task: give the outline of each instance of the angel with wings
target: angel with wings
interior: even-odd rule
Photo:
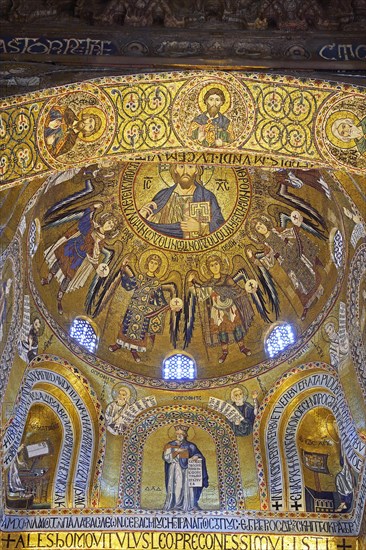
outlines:
[[[87,169],[76,176],[75,185],[82,184],[83,188],[53,204],[46,212],[43,219],[43,229],[49,230],[56,227],[67,227],[60,236],[46,248],[44,255],[48,268],[48,273],[41,278],[41,285],[49,285],[54,278],[58,281],[57,302],[58,314],[63,315],[62,301],[64,294],[80,289],[89,282],[89,277],[94,274],[88,293],[86,307],[88,311],[96,294],[109,272],[108,264],[116,256],[120,258],[123,246],[117,238],[122,224],[120,217],[110,206],[106,194],[107,182],[99,181],[97,177],[99,170],[91,171]]]
[[[257,234],[264,247],[262,251],[255,254],[248,248],[247,253],[248,257],[268,275],[268,270],[274,267],[277,262],[288,276],[299,298],[303,308],[301,320],[304,320],[311,305],[323,294],[324,290],[321,281],[320,268],[324,267],[319,257],[319,247],[305,234],[306,230],[319,238],[323,238],[319,231],[314,230],[310,225],[306,224],[302,215],[299,211],[292,211],[290,217],[281,219],[286,225],[288,221],[292,222],[292,227],[272,227],[271,221],[264,216],[252,219],[250,223],[253,233]]]
[[[93,270],[97,271],[99,276],[103,276],[103,270],[107,270],[107,266],[100,262],[101,250],[104,244],[105,239],[112,236],[117,231],[118,221],[112,213],[106,213],[100,217],[100,223],[96,222],[94,218],[94,211],[103,207],[103,203],[95,203],[92,207],[85,209],[75,228],[74,226],[45,251],[45,258],[49,268],[48,276],[41,278],[41,285],[48,285],[55,276],[60,283],[57,296],[58,313],[62,315],[63,311],[62,304],[62,299],[65,292],[70,292],[83,286]]]
[[[248,357],[252,353],[245,343],[245,338],[254,318],[253,302],[265,321],[270,322],[261,290],[255,280],[250,279],[244,268],[238,270],[236,274],[232,276],[227,273],[228,267],[228,260],[225,255],[220,252],[213,252],[206,256],[201,272],[208,276],[208,280],[204,281],[200,279],[198,273],[194,271],[188,273],[186,279],[185,306],[185,348],[189,345],[193,333],[196,314],[196,306],[198,306],[198,315],[201,316],[200,307],[200,302],[203,303],[203,315],[201,319],[202,328],[204,332],[205,344],[209,346],[221,346],[221,353],[218,362],[223,363],[227,358],[229,351],[229,345],[234,342],[238,345],[240,352]],[[241,281],[245,283],[245,288],[239,285]]]
[[[139,354],[147,351],[148,343],[154,345],[156,335],[163,332],[166,312],[170,311],[170,336],[174,349],[176,346],[180,314],[182,307],[182,301],[178,297],[179,275],[177,282],[161,282],[167,270],[167,260],[161,252],[147,250],[141,255],[138,268],[134,267],[137,262],[133,254],[127,255],[116,272],[111,274],[97,303],[94,315],[99,314],[105,306],[110,297],[117,289],[118,282],[125,291],[129,292],[128,304],[118,331],[115,343],[109,346],[109,351],[114,352],[120,349],[126,349],[130,351],[134,360],[138,363],[142,360]],[[170,277],[174,279],[174,273],[169,273]],[[169,302],[165,295],[169,294]]]

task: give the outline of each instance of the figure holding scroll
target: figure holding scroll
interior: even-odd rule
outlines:
[[[259,407],[258,396],[258,392],[253,391],[252,395],[253,401],[253,406],[247,400],[248,393],[246,389],[240,386],[236,386],[231,391],[231,405],[241,414],[241,419],[232,423],[232,426],[235,436],[245,436],[251,434],[253,430],[253,426]]]
[[[112,395],[115,399],[107,405],[105,413],[106,426],[108,431],[114,435],[119,435],[123,433],[127,426],[125,424],[123,414],[129,406],[132,400],[131,391],[127,386],[118,385],[113,390]]]
[[[198,504],[203,488],[208,488],[208,475],[206,467],[206,460],[195,444],[187,440],[189,427],[184,425],[175,425],[176,439],[166,444],[164,448],[163,457],[165,465],[166,498],[163,509],[166,511],[175,510],[184,512],[201,510]],[[201,466],[200,471],[200,475],[196,475],[199,468],[197,462]]]

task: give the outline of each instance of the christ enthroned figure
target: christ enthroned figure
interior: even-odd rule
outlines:
[[[139,213],[153,229],[168,236],[185,239],[201,237],[209,234],[221,227],[225,221],[215,195],[204,187],[198,180],[201,173],[201,167],[190,164],[176,164],[171,167],[171,174],[175,185],[160,191],[154,196],[152,201],[146,204],[140,209]]]

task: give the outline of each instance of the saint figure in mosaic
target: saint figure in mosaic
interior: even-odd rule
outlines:
[[[196,272],[190,272],[187,277],[186,286],[186,307],[185,345],[189,345],[194,327],[196,305],[204,305],[198,312],[198,316],[201,321],[206,346],[221,346],[221,354],[218,360],[220,364],[225,361],[229,352],[229,344],[236,342],[241,353],[245,355],[251,355],[251,351],[246,345],[244,340],[253,320],[254,314],[253,308],[247,291],[237,283],[243,278],[241,270],[233,277],[226,272],[227,267],[224,255],[217,253],[213,253],[206,256],[205,269],[209,277],[207,281],[200,280]]]
[[[48,285],[55,276],[59,283],[57,295],[58,314],[63,315],[62,299],[65,293],[81,288],[86,282],[92,271],[97,272],[100,277],[108,276],[108,266],[100,261],[101,252],[106,239],[116,234],[118,230],[118,221],[111,211],[103,213],[96,222],[95,211],[102,208],[103,203],[96,203],[91,207],[86,208],[79,220],[61,237],[43,253],[49,268],[48,276],[41,278],[41,285]]]
[[[123,414],[128,408],[131,402],[131,389],[127,386],[118,384],[113,390],[112,394],[114,399],[113,401],[109,403],[105,411],[105,420],[108,431],[114,435],[118,435],[122,434],[127,426]]]
[[[334,137],[340,142],[339,145],[342,148],[343,143],[345,148],[351,145],[355,146],[360,154],[366,154],[366,116],[356,124],[354,117],[350,118],[342,118],[342,117],[335,120],[331,126],[331,130]]]
[[[189,426],[181,425],[175,426],[176,437],[173,441],[169,441],[164,447],[163,454],[163,459],[165,463],[165,474],[166,498],[163,509],[167,511],[175,510],[184,512],[201,510],[198,503],[204,488],[207,488],[209,483],[208,474],[206,466],[206,460],[203,454],[193,442],[188,441],[188,434]]]
[[[241,415],[241,419],[231,423],[235,436],[245,436],[252,433],[255,419],[259,408],[258,395],[258,391],[253,391],[252,395],[253,401],[253,405],[247,401],[248,393],[246,389],[240,386],[237,386],[232,389],[230,394],[231,404]]]
[[[45,134],[45,141],[54,156],[58,157],[72,150],[78,140],[87,141],[96,141],[103,134],[105,127],[105,115],[101,110],[96,107],[86,107],[76,114],[71,107],[55,106],[51,110],[46,121]]]
[[[319,271],[323,266],[318,256],[319,251],[318,246],[307,237],[301,227],[303,218],[300,212],[295,211],[291,213],[292,228],[270,227],[269,221],[258,218],[251,221],[252,228],[260,237],[264,245],[264,250],[256,255],[255,263],[263,265],[267,269],[273,268],[277,262],[287,274],[303,306],[301,320],[304,320],[310,307],[324,292]],[[252,250],[247,250],[248,257],[253,258]]]
[[[171,339],[175,339],[177,331],[177,320],[175,316],[181,309],[182,305],[181,300],[173,300],[173,296],[177,296],[177,289],[175,283],[166,283],[162,285],[160,278],[163,268],[163,260],[161,255],[157,253],[150,253],[141,257],[140,262],[141,269],[138,273],[128,262],[128,257],[121,264],[119,275],[122,288],[132,293],[117,336],[115,343],[109,346],[109,351],[114,352],[122,348],[129,349],[136,363],[141,361],[139,353],[147,351],[148,342],[154,345],[156,335],[162,333],[164,326],[165,313],[171,310],[173,318],[171,325]],[[169,292],[172,299],[168,303],[163,291]]]
[[[203,102],[206,110],[194,118],[189,131],[190,137],[204,147],[221,147],[223,144],[232,142],[232,136],[231,123],[230,119],[221,112],[222,108],[226,101],[225,95],[222,89],[215,87],[210,87],[205,93],[203,97]]]

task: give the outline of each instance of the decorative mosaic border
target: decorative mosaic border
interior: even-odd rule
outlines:
[[[11,322],[7,334],[7,340],[0,358],[0,405],[3,401],[10,372],[17,350],[17,344],[20,335],[22,314],[22,297],[24,282],[24,276],[21,246],[18,237],[15,237],[10,245],[9,245],[0,259],[0,272],[8,259],[11,262],[13,275],[17,274],[17,277],[13,276],[12,287],[13,296]]]
[[[261,450],[260,437],[261,433],[264,428],[260,428],[263,417],[269,408],[275,408],[277,403],[274,399],[275,394],[286,384],[286,392],[291,393],[292,386],[287,386],[290,379],[296,375],[300,374],[304,375],[309,372],[309,376],[316,376],[317,371],[320,377],[322,371],[333,378],[338,396],[341,400],[343,409],[342,416],[348,423],[348,430],[344,430],[344,435],[348,440],[350,436],[349,427],[351,427],[353,440],[359,442],[360,449],[363,449],[363,459],[364,459],[365,444],[364,439],[358,434],[341,384],[334,368],[322,362],[311,362],[296,367],[288,371],[277,380],[269,392],[265,395],[258,412],[253,429],[253,442],[258,474],[260,482],[259,484],[261,503],[261,509],[268,510],[269,500],[267,482],[267,478],[263,464],[263,458]],[[356,515],[359,508],[363,508],[366,495],[362,493],[361,484],[365,484],[365,460],[363,460],[359,481],[358,501],[353,510],[353,514],[345,514],[343,517],[351,518]],[[339,401],[337,401],[337,407],[332,411],[339,420],[341,412],[338,409]],[[310,389],[317,387],[319,389],[323,388],[329,393],[330,389],[320,383],[317,386],[313,385]],[[285,405],[281,405],[283,413],[292,398],[286,401]],[[305,377],[298,380],[293,385],[302,384]],[[296,398],[297,393],[292,392]],[[270,417],[267,422],[267,427],[270,420]],[[335,396],[334,391],[331,395]],[[344,420],[341,421],[343,426]],[[339,517],[339,515],[333,517]]]
[[[366,399],[366,342],[363,341],[360,329],[360,304],[359,289],[362,278],[366,276],[366,243],[363,243],[356,251],[352,259],[349,272],[347,290],[347,317],[349,324],[348,332],[350,339],[350,349],[356,372],[364,396]]]
[[[241,164],[256,165],[255,158],[262,155],[264,164],[273,167],[274,159],[278,167],[338,167],[362,173],[366,165],[366,160],[356,147],[346,146],[331,134],[334,115],[351,112],[357,120],[363,120],[363,105],[365,101],[365,89],[347,84],[338,84],[319,80],[301,79],[289,76],[243,73],[227,73],[223,71],[184,71],[170,73],[142,74],[98,79],[59,87],[22,96],[13,96],[1,102],[2,114],[1,130],[4,135],[4,160],[0,175],[4,185],[45,174],[50,170],[64,169],[103,157],[120,158],[124,160],[164,152],[186,152],[194,150],[210,156],[213,163],[224,153],[247,153]],[[188,123],[181,107],[189,101],[192,108],[200,102],[200,95],[206,81],[208,85],[220,87],[231,96],[241,98],[242,110],[237,104],[231,114],[232,123],[237,125],[237,131],[232,142],[213,147],[206,147],[189,137],[186,127]],[[82,101],[93,101],[94,108],[102,112],[103,130],[100,136],[60,155],[53,154],[43,135],[51,110],[66,106],[67,102],[78,101],[82,97]],[[245,113],[243,121],[236,121],[235,117],[238,112]],[[83,155],[78,154],[77,147],[82,147]],[[240,130],[247,126],[246,133]],[[210,162],[204,157],[203,162]]]
[[[140,495],[144,444],[148,436],[161,427],[182,423],[186,425],[195,426],[208,432],[215,442],[218,470],[220,510],[232,511],[245,508],[244,494],[241,481],[239,458],[234,434],[225,421],[220,416],[202,408],[175,405],[151,409],[138,417],[137,421],[125,435],[125,444],[123,449],[119,495],[119,507],[126,509],[141,510]]]
[[[65,360],[54,355],[38,355],[29,365],[24,375],[14,407],[14,414],[9,420],[4,428],[4,442],[11,428],[16,417],[18,408],[24,408],[23,392],[28,385],[28,378],[34,373],[40,371],[54,372],[49,366],[45,368],[41,366],[45,363],[51,363],[56,364],[55,373],[63,379],[62,371],[56,371],[58,364],[67,370],[81,382],[92,402],[95,410],[95,415],[98,420],[98,444],[92,457],[90,464],[94,464],[94,457],[96,454],[94,476],[90,483],[91,489],[90,498],[91,506],[98,506],[100,493],[100,483],[105,453],[106,439],[106,431],[103,411],[96,393],[88,381],[77,368],[73,366]],[[24,424],[22,426],[17,426],[11,440],[11,445],[15,450],[19,444]],[[27,511],[27,513],[40,512],[38,511]],[[3,447],[6,452],[5,443]],[[46,383],[52,384],[51,381]],[[10,514],[14,513],[9,510]],[[15,513],[19,513],[18,509]]]

